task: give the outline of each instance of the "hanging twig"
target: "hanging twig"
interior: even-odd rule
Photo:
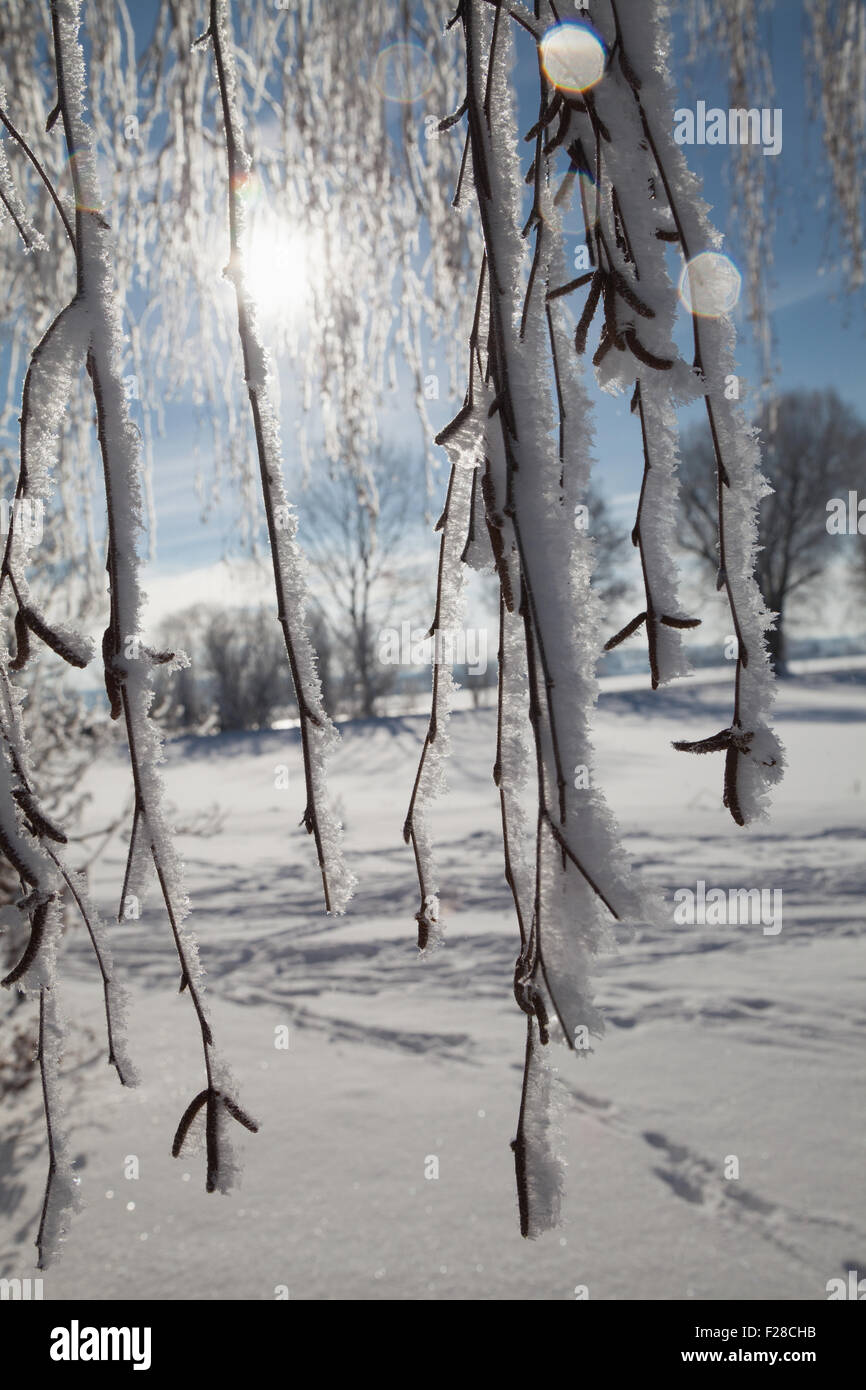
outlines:
[[[227,166],[230,260],[226,274],[234,286],[237,308],[237,324],[259,465],[280,622],[298,705],[307,799],[302,822],[314,839],[327,911],[343,912],[354,885],[342,862],[339,846],[340,828],[327,805],[324,784],[324,758],[338,736],[323,707],[314,656],[304,622],[306,590],[300,553],[294,536],[295,519],[290,511],[283,481],[278,421],[270,398],[266,355],[258,334],[254,305],[246,285],[241,188],[250,168],[236,103],[238,82],[229,41],[229,8],[227,0],[210,0],[209,27],[197,42],[212,44],[222,116]]]

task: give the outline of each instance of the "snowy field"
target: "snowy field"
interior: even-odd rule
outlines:
[[[511,1148],[519,1100],[524,1026],[511,991],[517,932],[503,871],[493,784],[495,712],[463,710],[453,718],[450,791],[437,812],[447,947],[421,962],[414,947],[415,880],[401,829],[424,727],[422,716],[348,725],[333,774],[359,890],[346,919],[322,917],[311,844],[298,828],[302,781],[294,732],[180,741],[170,747],[165,779],[179,825],[207,832],[179,834],[213,1006],[216,1041],[234,1070],[242,1103],[262,1122],[257,1137],[236,1128],[244,1178],[231,1197],[205,1195],[203,1154],[170,1158],[171,1137],[183,1109],[201,1086],[201,1055],[165,920],[152,897],[141,920],[114,929],[116,960],[133,993],[131,1044],[143,1077],[139,1090],[123,1092],[104,1063],[100,993],[81,928],[66,933],[64,1000],[77,1037],[67,1053],[70,1125],[86,1208],[74,1221],[63,1255],[44,1276],[45,1298],[272,1299],[282,1286],[292,1299],[571,1299],[582,1284],[592,1299],[825,1299],[827,1279],[866,1268],[864,1047],[866,1043],[866,741],[866,671],[811,671],[779,687],[778,725],[790,762],[769,822],[740,831],[720,807],[722,758],[676,754],[671,739],[701,737],[729,722],[729,686],[681,683],[667,694],[617,689],[603,695],[596,723],[600,773],[637,865],[670,904],[670,926],[641,932],[598,962],[596,989],[608,1030],[589,1057],[556,1054],[565,1099],[561,1138],[568,1165],[564,1227],[530,1244],[519,1237]],[[0,1141],[0,1276],[34,1275],[32,1245],[45,1167],[37,1092],[33,1086],[6,1107]],[[782,889],[783,927],[675,925],[672,894],[701,880],[709,887]],[[127,772],[120,760],[94,770],[91,825],[103,824],[128,798]],[[124,847],[115,838],[91,887],[106,912],[118,894]],[[289,765],[289,790],[275,789],[275,767]],[[138,1157],[138,1180],[123,1176],[129,1155]],[[275,1048],[275,1030],[286,1025],[289,1049]]]

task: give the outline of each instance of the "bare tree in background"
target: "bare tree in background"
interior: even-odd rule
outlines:
[[[201,682],[202,660],[202,635],[212,610],[204,604],[198,604],[169,616],[160,626],[158,636],[162,648],[184,652],[189,663],[178,670],[169,672],[162,668],[155,670],[153,681],[154,693],[153,716],[164,728],[174,731],[194,732],[206,727],[210,711],[210,703]]]
[[[349,475],[318,474],[301,496],[300,509],[307,556],[318,582],[320,621],[330,633],[332,646],[339,649],[340,661],[335,663],[342,674],[350,709],[364,719],[375,716],[378,701],[395,685],[396,669],[380,660],[379,632],[394,620],[400,605],[418,591],[421,575],[416,555],[422,534],[412,547],[413,514],[423,487],[422,461],[411,455],[380,449],[367,465],[368,484],[358,485]]]
[[[611,508],[600,490],[591,484],[587,494],[588,532],[595,542],[595,564],[592,576],[592,584],[607,620],[614,605],[628,594],[630,585],[624,570],[624,564],[628,557],[628,531],[617,526]]]
[[[282,657],[280,632],[271,610],[260,608],[253,610],[235,609],[213,615],[203,632],[203,650],[206,674],[213,680],[213,694],[220,731],[227,731],[268,727],[276,711],[287,708],[293,698],[291,683]]]
[[[866,426],[833,390],[790,392],[763,406],[756,422],[764,442],[764,472],[773,491],[763,498],[758,511],[759,543],[755,575],[766,606],[778,614],[776,625],[768,634],[768,648],[777,674],[786,675],[786,619],[792,597],[799,597],[839,554],[839,542],[828,530],[827,502],[841,494],[846,500],[849,490],[864,490],[866,479]],[[684,530],[681,536],[682,547],[699,558],[706,569],[719,570],[718,538],[715,517],[715,484],[712,440],[707,429],[697,427],[684,438],[681,471]]]

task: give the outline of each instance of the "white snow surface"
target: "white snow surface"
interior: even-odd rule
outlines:
[[[517,1126],[525,1021],[510,992],[518,935],[502,869],[497,796],[491,780],[496,710],[454,712],[448,794],[432,810],[449,932],[446,949],[420,960],[415,945],[416,881],[401,829],[425,725],[424,715],[348,724],[333,781],[346,824],[346,852],[361,885],[351,913],[337,922],[321,914],[317,868],[298,820],[304,788],[295,732],[169,741],[163,777],[177,823],[218,804],[211,835],[178,834],[219,1046],[232,1060],[239,1103],[262,1124],[257,1136],[231,1125],[243,1181],[230,1198],[204,1193],[204,1160],[192,1134],[180,1160],[169,1157],[174,1127],[200,1083],[200,1054],[167,923],[154,894],[140,919],[110,929],[121,981],[131,989],[130,1043],[142,1086],[124,1092],[105,1061],[99,982],[83,927],[67,928],[58,966],[71,1033],[62,1064],[70,1149],[85,1204],[44,1280],[45,1299],[273,1299],[284,1285],[292,1299],[572,1299],[581,1284],[593,1299],[826,1299],[826,1280],[865,1267],[863,1050],[866,1026],[863,900],[866,887],[866,672],[845,668],[780,683],[777,715],[791,764],[768,821],[740,830],[721,807],[722,758],[676,754],[670,740],[695,736],[728,706],[727,683],[683,681],[661,692],[603,689],[594,727],[598,768],[631,856],[670,909],[668,923],[642,928],[594,966],[595,997],[607,1030],[588,1056],[552,1051],[562,1102],[558,1148],[566,1161],[562,1227],[528,1243],[519,1236],[511,1141]],[[31,1276],[45,1157],[37,1082],[5,1100],[0,1138],[0,1277]],[[783,928],[675,926],[673,892],[701,881],[709,887],[782,889]],[[128,774],[121,754],[93,769],[92,826],[104,823],[123,795]],[[114,840],[90,886],[93,899],[110,918],[122,875],[123,845]],[[290,790],[274,790],[274,768],[285,761],[290,740]],[[274,1046],[278,1027],[289,1027],[289,1049]],[[123,1176],[130,1155],[139,1160],[138,1180]],[[728,1157],[739,1159],[739,1179],[725,1179]]]

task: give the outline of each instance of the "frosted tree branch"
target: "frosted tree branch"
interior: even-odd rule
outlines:
[[[283,478],[279,422],[271,399],[269,362],[257,328],[255,305],[246,285],[243,236],[244,218],[241,189],[252,164],[244,146],[237,97],[238,83],[229,30],[228,0],[211,0],[209,27],[206,36],[212,42],[222,114],[227,162],[231,259],[227,273],[234,286],[237,304],[237,323],[256,444],[278,604],[278,612],[298,704],[307,799],[302,822],[315,843],[327,912],[343,912],[355,883],[344,864],[340,845],[341,829],[326,798],[326,760],[339,739],[324,709],[314,655],[305,624],[307,594],[304,563],[296,538],[297,520],[287,500]]]

